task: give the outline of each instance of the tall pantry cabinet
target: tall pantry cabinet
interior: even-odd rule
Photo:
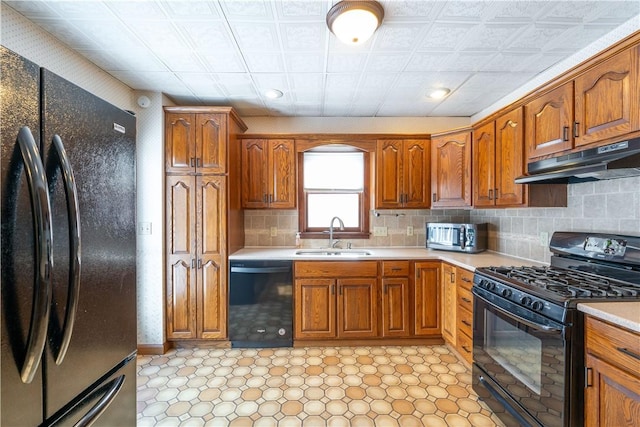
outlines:
[[[165,107],[165,172],[166,274],[166,331],[168,340],[223,340],[227,338],[227,255],[244,246],[244,219],[241,200],[240,144],[236,136],[246,131],[246,126],[231,107]]]

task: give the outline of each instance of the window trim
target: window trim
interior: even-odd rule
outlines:
[[[367,239],[371,237],[370,229],[371,189],[371,183],[373,178],[371,174],[372,167],[371,163],[373,160],[375,152],[375,142],[364,141],[340,141],[338,144],[352,147],[355,151],[363,153],[364,166],[364,187],[360,197],[360,222],[361,226],[359,229],[353,228],[343,231],[334,229],[334,238],[339,239]],[[306,228],[307,203],[303,177],[304,153],[320,146],[330,146],[336,144],[336,142],[329,142],[315,141],[313,143],[299,144],[297,164],[298,181],[298,229],[300,230],[302,238],[311,239],[329,239],[329,226],[321,228],[318,227],[311,229]]]

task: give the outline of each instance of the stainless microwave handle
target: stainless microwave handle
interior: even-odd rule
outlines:
[[[507,311],[493,303],[477,293],[474,288],[473,295],[491,306],[494,307],[507,315],[512,318],[523,324],[532,328],[542,330],[546,332],[555,332],[562,333],[564,329],[538,323],[524,318],[513,313]]]
[[[466,244],[466,228],[463,226],[461,226],[460,229],[460,246],[464,251]]]
[[[247,273],[251,274],[268,273],[285,273],[290,271],[290,267],[238,267],[232,266],[230,270],[233,273]]]

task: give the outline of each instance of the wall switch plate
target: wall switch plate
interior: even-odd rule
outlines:
[[[272,226],[271,228],[270,226],[270,236],[272,237],[276,237],[277,235],[277,228],[276,226]]]
[[[152,233],[152,223],[150,222],[138,222],[138,234],[141,235],[151,235]]]
[[[549,242],[549,237],[548,232],[540,232],[539,235],[539,244],[544,247],[548,246]]]
[[[387,227],[374,227],[374,236],[382,237],[387,236]]]
[[[413,226],[407,226],[406,232],[407,236],[413,236],[414,232]]]

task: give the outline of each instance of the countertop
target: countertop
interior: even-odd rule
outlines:
[[[577,306],[580,311],[597,318],[628,329],[640,334],[640,301],[632,301],[630,302],[608,302],[586,303],[579,303]]]
[[[505,255],[489,251],[473,254],[436,250],[419,247],[412,248],[402,247],[381,248],[377,247],[371,248],[353,248],[353,250],[366,250],[372,254],[355,258],[351,257],[322,256],[316,255],[296,255],[295,251],[308,249],[306,248],[261,247],[263,248],[244,248],[230,255],[229,260],[256,260],[260,259],[281,260],[354,261],[388,259],[425,260],[440,260],[473,271],[478,267],[495,266],[501,266],[544,265],[539,262]]]

